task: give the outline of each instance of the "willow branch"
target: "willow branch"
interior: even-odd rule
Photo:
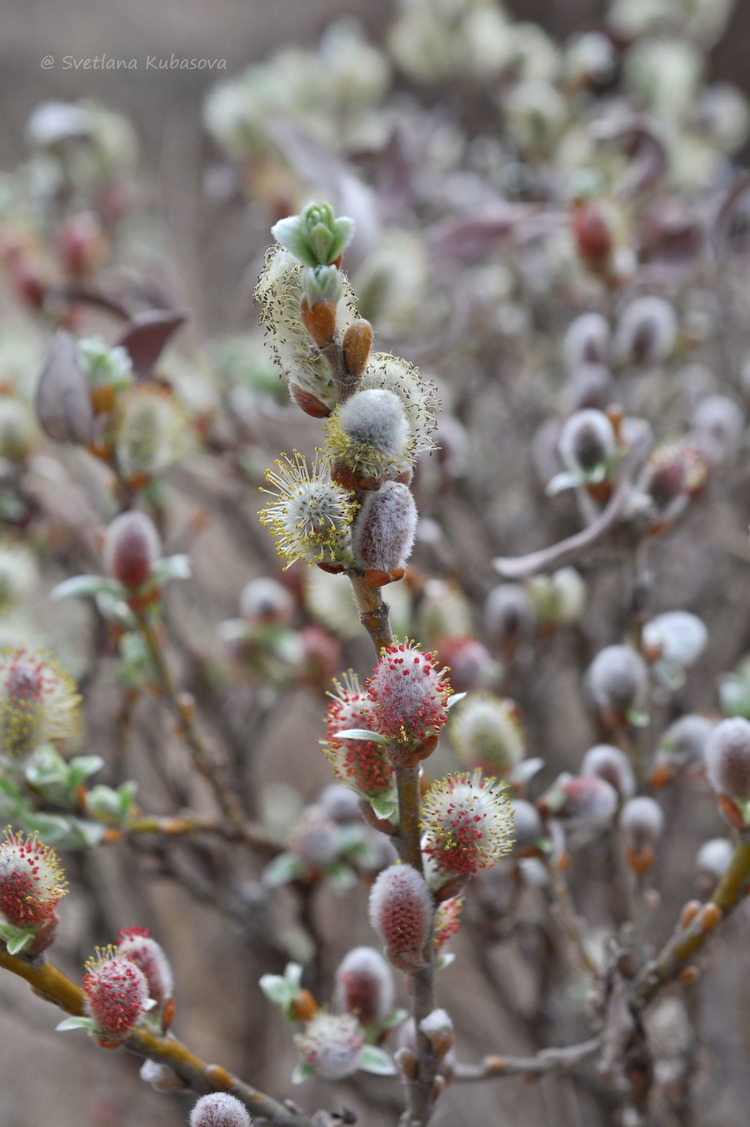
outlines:
[[[599,970],[587,951],[568,885],[563,872],[552,862],[548,861],[546,865],[557,916],[572,946],[576,958],[582,970],[595,982],[599,976]]]
[[[729,866],[719,881],[710,900],[700,908],[687,925],[680,924],[654,960],[647,964],[635,982],[631,995],[631,1005],[637,1010],[644,1008],[663,987],[676,978],[687,968],[694,955],[701,950],[711,935],[746,895],[750,878],[750,840],[742,840],[737,844]]]
[[[651,428],[644,424],[642,431],[634,440],[620,467],[617,486],[605,508],[595,520],[582,530],[555,544],[520,557],[497,557],[492,563],[503,578],[511,580],[524,579],[539,573],[553,570],[577,561],[580,557],[607,540],[625,515],[626,503],[631,495],[632,483],[640,470],[653,442]]]
[[[217,836],[227,841],[247,843],[257,853],[270,860],[283,851],[283,845],[277,841],[261,826],[248,822],[219,822],[187,812],[176,815],[145,815],[135,816],[122,823],[113,823],[104,843],[108,844],[127,836],[151,834],[167,838],[188,837],[203,835]],[[109,824],[109,818],[94,816]]]
[[[228,1091],[242,1102],[254,1116],[274,1127],[313,1127],[312,1121],[306,1116],[291,1112],[281,1104],[238,1078],[222,1067],[206,1063],[181,1042],[169,1035],[163,1036],[135,1027],[120,1046],[138,1056],[169,1066],[189,1089],[199,1095],[220,1091]],[[69,1014],[79,1016],[85,1013],[86,998],[83,989],[50,963],[31,962],[21,957],[9,955],[4,946],[0,945],[0,966],[26,981],[37,995],[56,1005]]]
[[[600,1034],[588,1040],[571,1046],[544,1049],[535,1055],[527,1058],[519,1057],[489,1056],[477,1065],[462,1064],[457,1067],[455,1074],[455,1082],[472,1082],[516,1076],[521,1076],[529,1078],[542,1076],[555,1072],[563,1072],[575,1069],[585,1061],[596,1055],[602,1046],[603,1036]]]
[[[420,1031],[420,1023],[435,1009],[434,992],[433,940],[431,929],[423,949],[423,969],[410,975],[412,994],[412,1013],[415,1025],[417,1044],[417,1058],[415,1076],[407,1086],[407,1109],[401,1121],[404,1127],[427,1127],[434,1104],[434,1083],[438,1066],[429,1039]],[[401,861],[410,865],[423,875],[423,865],[420,841],[420,808],[419,767],[396,768],[399,820],[399,831],[395,841]],[[384,602],[380,588],[371,586],[353,569],[348,574],[361,621],[371,640],[377,656],[395,641],[390,626],[388,604]],[[355,384],[347,369],[341,343],[336,336],[329,344],[320,350],[327,362],[338,402],[343,402],[352,394]]]

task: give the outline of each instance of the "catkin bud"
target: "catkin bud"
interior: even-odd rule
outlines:
[[[112,419],[111,438],[115,448],[120,473],[127,481],[142,483],[182,458],[191,447],[192,439],[189,417],[184,407],[170,392],[160,385],[142,383],[132,386],[119,396]]]
[[[676,313],[671,303],[659,296],[644,296],[635,299],[626,306],[620,317],[614,340],[614,351],[620,362],[641,365],[654,365],[662,362],[670,356],[676,346],[678,327]]]
[[[721,878],[728,867],[734,853],[734,847],[731,841],[726,838],[713,838],[705,842],[700,848],[696,857],[696,871],[698,879],[701,883],[707,885],[706,892]]]
[[[612,745],[600,744],[589,749],[586,753],[581,764],[580,772],[581,776],[594,776],[603,779],[611,785],[617,793],[620,801],[626,800],[634,795],[636,787],[635,778],[628,758],[620,749]]]
[[[682,773],[703,769],[708,741],[716,725],[715,721],[697,714],[687,714],[671,724],[661,736],[657,749],[655,762],[650,779],[652,786],[663,786]]]
[[[698,449],[710,466],[718,466],[729,460],[736,454],[741,442],[745,424],[744,413],[734,401],[723,395],[710,395],[702,399],[694,410],[690,420],[690,436]]]
[[[652,868],[654,857],[654,847],[662,833],[664,824],[664,817],[661,809],[654,799],[647,796],[630,798],[623,807],[620,816],[620,826],[626,848],[628,862],[633,871],[641,876]]]
[[[38,580],[38,570],[35,556],[24,544],[0,540],[0,615],[5,615],[19,606],[32,595]]]
[[[237,1098],[226,1092],[217,1092],[201,1097],[191,1110],[189,1121],[189,1127],[251,1127],[252,1120],[244,1106]]]
[[[145,1060],[141,1066],[139,1073],[141,1080],[153,1087],[155,1091],[166,1093],[179,1091],[184,1089],[186,1084],[169,1065],[149,1060]]]
[[[473,636],[455,637],[443,637],[438,643],[436,650],[439,659],[450,671],[452,689],[457,693],[475,691],[497,680],[500,667],[483,643]]]
[[[367,493],[352,526],[352,547],[355,558],[365,565],[365,578],[374,586],[380,586],[403,575],[406,563],[411,553],[414,541],[418,516],[414,500],[408,487],[397,482],[386,481],[377,492]]]
[[[33,416],[28,406],[20,400],[7,395],[0,395],[0,457],[13,461],[21,460],[28,454],[37,437],[37,432]]]
[[[617,726],[629,718],[630,714],[643,708],[647,700],[648,688],[648,672],[645,663],[638,653],[625,645],[608,646],[599,652],[586,673],[586,686],[592,702],[602,721],[609,726]]]
[[[484,621],[489,643],[504,655],[511,653],[519,644],[532,636],[536,620],[536,615],[531,597],[522,585],[515,583],[502,583],[492,589],[486,599],[484,610]]]
[[[709,737],[705,753],[706,770],[709,781],[717,792],[741,803],[750,801],[750,722],[740,716],[725,720],[718,724]]]
[[[357,380],[364,371],[369,356],[373,338],[373,331],[371,323],[364,319],[358,319],[351,324],[344,333],[342,344],[345,366],[350,377]]]
[[[565,334],[563,342],[563,353],[566,366],[569,372],[573,372],[583,364],[600,364],[604,365],[608,362],[610,343],[610,329],[608,320],[601,314],[593,312],[580,315],[571,322]]]
[[[666,520],[672,520],[681,513],[690,498],[697,494],[706,482],[708,465],[696,445],[684,437],[674,441],[661,442],[653,451],[644,470],[640,485],[654,502],[661,517]]]
[[[409,865],[395,864],[382,871],[378,876],[371,889],[369,906],[370,920],[373,927],[385,943],[387,957],[394,966],[407,972],[417,972],[423,965],[422,949],[429,935],[433,914],[432,901],[428,887],[423,877]]]
[[[359,384],[359,390],[378,389],[392,391],[400,400],[410,429],[410,452],[415,456],[436,448],[432,435],[435,427],[435,416],[437,408],[436,388],[434,382],[422,378],[416,367],[405,360],[387,353],[370,354]],[[448,444],[444,435],[440,444],[444,451]]]
[[[395,996],[392,974],[388,965],[380,954],[370,947],[362,946],[351,950],[340,963],[335,975],[335,1004],[341,1011],[353,1014],[364,1027],[383,1021],[393,1011]]]
[[[80,698],[77,694],[74,682],[60,667],[51,655],[41,652],[7,649],[0,651],[0,759],[25,758],[44,742],[61,740],[74,734],[78,727]]]
[[[452,1049],[454,1040],[453,1024],[447,1012],[443,1009],[435,1009],[425,1018],[420,1021],[418,1028],[428,1039],[436,1059],[441,1060]]]
[[[593,776],[582,776],[575,778],[563,776],[537,801],[537,807],[542,817],[558,821],[581,842],[597,835],[610,825],[618,806],[617,794],[613,787],[603,779]]]
[[[371,740],[337,740],[337,734],[348,729],[368,730],[370,726],[370,703],[366,692],[361,689],[356,674],[350,673],[344,676],[343,683],[335,682],[336,693],[331,695],[331,702],[326,714],[327,733],[326,752],[332,765],[336,777],[353,788],[365,799],[378,799],[390,794],[393,788],[394,769],[381,744]]]
[[[136,511],[129,511],[115,518],[107,528],[103,549],[103,555],[106,571],[130,590],[140,587],[148,578],[155,563],[161,552],[161,543],[156,527],[146,514]]]
[[[615,452],[617,443],[615,433],[609,418],[601,412],[593,409],[585,409],[577,412],[564,422],[559,441],[559,448],[561,459],[568,470],[586,477],[604,473]]]
[[[157,1004],[158,1010],[162,1012],[172,996],[174,984],[172,971],[165,953],[159,944],[150,937],[149,930],[137,927],[127,930],[120,930],[117,942],[118,955],[128,958],[140,968],[146,977],[149,989],[149,995]]]
[[[708,631],[701,619],[691,613],[679,610],[664,613],[657,616],[643,626],[642,641],[644,652],[649,660],[657,658],[682,668],[691,667],[698,659],[708,643]]]
[[[294,600],[289,590],[281,583],[271,578],[262,577],[250,581],[243,589],[240,598],[240,613],[244,619],[254,625],[288,625],[294,613]]]

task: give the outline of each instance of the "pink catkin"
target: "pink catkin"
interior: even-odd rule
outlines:
[[[388,959],[403,970],[421,963],[421,950],[429,933],[433,912],[432,900],[427,884],[421,875],[411,866],[397,864],[389,867],[381,872],[372,887],[370,895],[370,917],[372,925],[384,941]]]
[[[337,969],[335,979],[336,983],[335,996],[337,1006],[344,1012],[353,1013],[364,1027],[388,1017],[394,1005],[394,988],[390,969],[381,955],[372,948],[362,946],[353,949],[347,954]]]
[[[121,930],[117,942],[118,954],[134,962],[146,976],[149,988],[149,995],[161,1009],[173,991],[173,975],[165,953],[159,944],[151,938],[149,930],[137,927],[127,930]]]
[[[368,683],[368,697],[372,705],[372,725],[380,733],[398,741],[411,743],[423,741],[443,725],[448,717],[446,702],[451,690],[449,682],[443,675],[446,670],[438,670],[434,655],[423,652],[408,642],[388,646],[383,652]]]
[[[141,1016],[149,996],[148,982],[142,970],[129,958],[114,955],[112,947],[95,959],[89,960],[83,982],[89,1012],[103,1034],[115,1040],[120,1040],[127,1036]]]
[[[146,514],[136,511],[129,511],[115,518],[107,529],[103,551],[105,565],[108,571],[129,590],[140,587],[148,577],[161,549],[159,536],[155,526]]]
[[[327,752],[336,776],[341,782],[350,784],[364,794],[374,798],[387,793],[391,788],[394,771],[381,746],[371,741],[361,740],[336,740],[337,733],[349,729],[369,729],[372,723],[371,710],[367,695],[360,690],[355,678],[350,677],[344,685],[337,684],[338,693],[333,698],[326,715],[327,733]]]
[[[39,926],[54,918],[57,905],[66,891],[66,882],[56,853],[33,835],[26,837],[6,831],[5,840],[0,843],[0,911],[7,921],[17,927]]]
[[[442,875],[468,877],[480,870],[494,865],[512,846],[514,825],[512,810],[504,791],[504,784],[498,784],[496,779],[483,777],[480,771],[447,777],[433,784],[425,797],[423,808],[423,826],[426,836],[424,850]]]

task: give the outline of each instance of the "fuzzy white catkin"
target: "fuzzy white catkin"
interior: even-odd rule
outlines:
[[[414,456],[434,448],[435,444],[431,436],[436,424],[435,416],[438,405],[433,381],[422,379],[416,367],[404,359],[385,353],[371,354],[359,385],[360,392],[373,389],[389,390],[398,396],[404,409],[410,430]]]
[[[620,749],[612,745],[604,744],[599,744],[590,748],[585,754],[581,764],[580,773],[585,776],[593,776],[601,778],[613,786],[621,800],[632,797],[636,789],[636,781],[628,758]]]
[[[352,544],[355,554],[370,568],[388,571],[403,567],[411,554],[415,536],[418,514],[409,488],[400,483],[389,481],[384,483],[378,491],[370,493],[365,497],[352,529]]]
[[[648,688],[648,672],[642,657],[629,647],[620,645],[606,647],[599,652],[590,666],[586,676],[588,690],[595,705],[599,710],[617,709],[624,712],[629,709],[642,707],[646,699]]]
[[[609,461],[616,450],[616,438],[611,422],[603,412],[593,409],[584,409],[576,412],[564,423],[558,443],[561,458],[566,468],[572,471],[591,471],[596,467]]]
[[[718,793],[727,795],[733,799],[742,802],[750,801],[750,722],[739,716],[723,721],[717,725],[708,740],[705,753],[706,771],[710,783]]]
[[[620,363],[654,364],[662,362],[670,356],[677,341],[678,325],[676,313],[672,305],[662,297],[648,295],[635,299],[626,306],[621,315],[615,335],[614,351]]]
[[[372,476],[378,476],[379,472],[388,467],[402,468],[410,438],[410,430],[401,401],[393,391],[375,388],[359,392],[349,398],[339,409],[336,415],[338,429],[344,440],[344,448],[341,452],[346,460]],[[333,441],[334,453],[339,454]]]
[[[602,314],[591,312],[576,317],[569,325],[563,341],[563,353],[566,366],[572,374],[580,365],[593,363],[606,364],[609,356],[610,340],[610,327],[608,321]]]
[[[252,1127],[253,1122],[244,1106],[236,1097],[224,1092],[218,1092],[201,1097],[190,1112],[189,1127]]]
[[[661,835],[664,825],[664,816],[660,807],[654,799],[648,796],[640,796],[629,799],[623,807],[620,816],[620,826],[625,839],[631,847],[639,849],[656,842]]]

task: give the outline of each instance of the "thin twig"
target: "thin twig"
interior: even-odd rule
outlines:
[[[584,1062],[597,1054],[602,1044],[602,1035],[600,1034],[586,1041],[567,1047],[557,1047],[545,1049],[530,1057],[489,1056],[477,1065],[461,1064],[456,1068],[455,1077],[456,1082],[471,1082],[515,1076],[534,1077],[541,1076],[554,1072],[562,1072],[574,1069]]]
[[[565,876],[561,870],[552,862],[547,861],[546,866],[549,877],[550,887],[554,900],[554,906],[557,910],[557,916],[571,944],[577,961],[584,972],[594,981],[598,980],[600,972],[587,950]]]
[[[654,959],[645,966],[636,980],[631,993],[631,1005],[637,1010],[643,1009],[663,987],[678,977],[680,973],[688,967],[694,955],[700,951],[710,936],[745,896],[750,878],[750,840],[742,840],[737,844],[729,866],[719,881],[710,900],[700,909],[687,925],[679,924],[672,936]]]
[[[202,835],[218,836],[227,841],[247,843],[255,851],[268,859],[272,859],[283,851],[283,845],[277,841],[261,826],[248,822],[218,822],[187,811],[176,815],[142,815],[133,817],[122,823],[114,823],[104,843],[109,844],[124,836],[151,834],[166,838],[187,837]],[[98,819],[109,822],[107,818]]]
[[[640,434],[636,436],[620,467],[618,484],[605,508],[593,522],[577,533],[555,544],[520,557],[498,557],[492,562],[502,577],[511,580],[524,579],[539,573],[553,570],[579,560],[581,556],[604,542],[620,521],[627,501],[631,494],[632,483],[640,470],[653,442],[653,436],[650,428],[644,424]]]

